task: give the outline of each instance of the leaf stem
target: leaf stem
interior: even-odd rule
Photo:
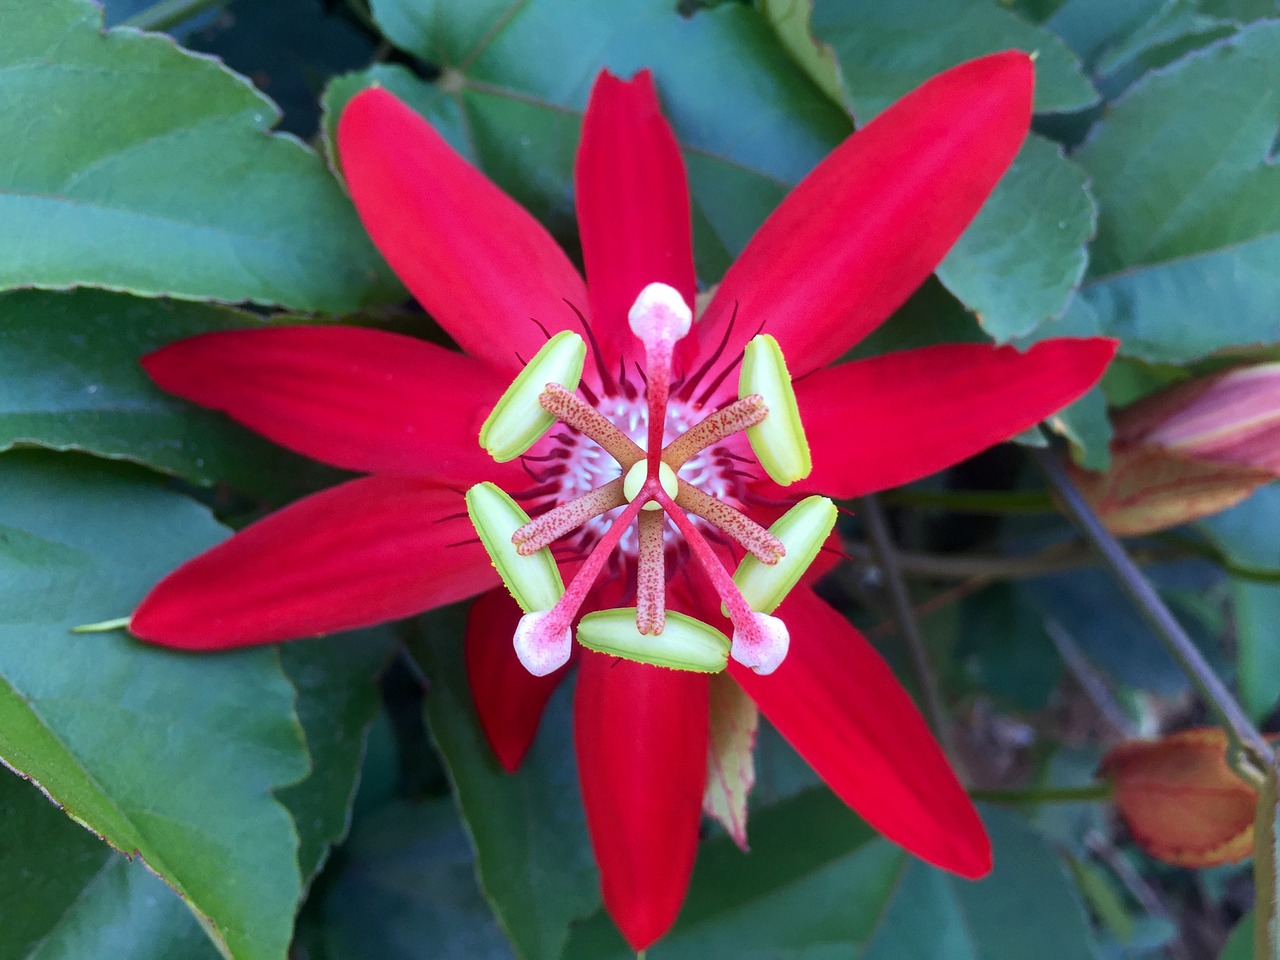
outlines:
[[[158,2],[121,22],[120,26],[125,26],[147,31],[163,31],[178,25],[211,8],[224,5],[228,0],[158,0]]]
[[[1052,500],[1045,491],[925,491],[905,489],[898,489],[880,494],[883,503],[889,506],[916,507],[935,507],[959,513],[988,514],[1044,514],[1054,512]]]
[[[897,555],[884,511],[876,495],[869,494],[860,498],[858,513],[866,527],[877,561],[882,573],[902,636],[905,642],[920,689],[923,709],[930,726],[945,752],[955,765],[957,758],[946,713],[943,707],[936,676],[929,659],[898,562]]]
[[[976,801],[1010,805],[1029,805],[1105,801],[1110,799],[1113,793],[1112,785],[1105,783],[1097,783],[1083,786],[1016,789],[982,789],[969,791],[970,797]]]
[[[1066,514],[1097,550],[1125,592],[1143,615],[1209,707],[1227,728],[1238,748],[1248,755],[1253,770],[1236,768],[1246,779],[1260,779],[1273,753],[1239,704],[1199,651],[1150,583],[1114,536],[1108,531],[1070,479],[1053,448],[1033,448],[1030,453],[1048,480]]]

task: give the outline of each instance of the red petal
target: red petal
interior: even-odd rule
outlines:
[[[983,344],[945,345],[900,352],[820,370],[796,383],[797,400],[813,456],[813,473],[796,488],[818,490],[837,497],[849,497],[896,486],[943,469],[1033,425],[1081,395],[1099,379],[1116,348],[1115,340],[1094,339],[1041,341],[1026,352]]]
[[[508,370],[518,367],[517,354],[528,361],[546,339],[531,317],[552,331],[578,325],[564,299],[585,310],[587,302],[583,281],[562,250],[534,218],[463,159],[418,114],[384,89],[372,88],[357,94],[346,106],[339,121],[337,139],[343,172],[358,212],[372,240],[418,301],[467,352]]]
[[[659,668],[583,651],[575,699],[575,741],[588,826],[601,875],[603,897],[606,908],[633,949],[643,950],[669,930],[685,897],[695,858],[707,763],[709,711],[708,683],[705,675]]]
[[[1033,67],[1026,54],[1008,52],[979,58],[948,70],[908,94],[843,143],[796,187],[764,224],[726,274],[703,320],[702,342],[715,343],[736,307],[740,315],[727,356],[735,356],[760,325],[781,344],[793,375],[799,376],[839,356],[890,315],[937,266],[978,210],[1013,159],[1026,134],[1031,116]]]
[[[364,626],[400,618],[468,597],[491,587],[497,578],[480,543],[453,544],[475,537],[464,517],[447,519],[465,508],[460,493],[430,481],[376,476],[358,479],[310,496],[264,518],[167,575],[139,605],[129,629],[140,638],[167,646],[193,650],[212,650],[284,640]]]
[[[463,483],[494,475],[494,464],[477,443],[480,425],[509,382],[509,377],[470,357],[410,337],[380,331],[340,326],[295,326],[212,333],[180,341],[142,358],[144,368],[162,389],[221,412],[274,441],[310,457],[350,470],[423,476]]]
[[[731,661],[728,669],[783,736],[841,798],[882,834],[929,862],[972,879],[985,875],[992,866],[990,844],[978,815],[909,696],[874,649],[846,620],[809,590],[799,586],[776,612],[789,626],[793,642],[789,654],[774,674],[763,678]]]
[[[684,164],[675,138],[661,112],[651,74],[645,69],[628,82],[603,71],[597,78],[586,109],[575,171],[576,204],[588,284],[592,325],[608,357],[643,355],[628,325],[627,314],[639,293],[648,283],[663,282],[677,289],[693,308],[696,284],[692,254],[690,205]],[[696,352],[691,335],[684,340],[691,357]]]
[[[536,677],[529,673],[516,657],[513,645],[514,632],[522,612],[505,588],[497,588],[484,594],[473,603],[468,616],[465,638],[465,653],[469,682],[482,728],[500,763],[507,772],[515,772],[535,737],[541,716],[550,697],[568,670],[568,665],[546,676]]]

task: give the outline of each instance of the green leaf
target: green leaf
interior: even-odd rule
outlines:
[[[465,672],[462,645],[462,607],[428,613],[409,624],[409,648],[431,683],[425,709],[431,733],[446,763],[463,819],[475,850],[480,882],[498,917],[524,960],[553,960],[560,956],[572,921],[593,911],[599,904],[596,869],[587,841],[573,753],[568,691],[563,688],[549,705],[533,748],[516,774],[504,774],[478,725]]]
[[[998,343],[1027,335],[1046,322],[1063,315],[1085,271],[1087,260],[1085,245],[1095,232],[1096,210],[1081,169],[1063,156],[1061,147],[1032,133],[985,205],[938,268],[937,275],[946,287],[977,314],[978,323]]]
[[[56,960],[62,958],[110,957],[114,960],[216,960],[218,953],[182,901],[140,862],[127,860],[61,813],[36,787],[5,771],[0,771],[0,940],[0,957],[28,960]]]
[[[1268,161],[1280,116],[1280,21],[1259,23],[1147,77],[1111,110],[1075,157],[1091,176],[1101,212],[1090,272],[1082,293],[1101,319],[1103,332],[1123,338],[1123,352],[1148,360],[1187,361],[1231,345],[1280,341],[1280,281],[1274,266],[1280,259],[1280,168]]]
[[[376,681],[399,642],[394,632],[384,627],[282,645],[279,649],[284,670],[297,692],[297,709],[312,760],[312,770],[305,780],[276,792],[279,799],[292,813],[300,839],[298,861],[305,881],[312,879],[327,858],[330,847],[343,839],[347,833],[368,731],[381,706]]]
[[[1099,99],[1067,46],[1053,34],[1026,21],[997,3],[968,0],[898,0],[892,4],[873,0],[814,0],[811,28],[817,41],[831,45],[839,62],[845,100],[859,123],[865,123],[918,84],[958,63],[991,53],[1015,48],[1036,56],[1035,109],[1037,113],[1074,112],[1091,106]]]
[[[820,43],[813,38],[810,27],[814,0],[761,0],[760,8],[789,54],[801,68],[833,102],[845,108],[838,64],[831,46]]]
[[[69,628],[129,612],[162,573],[226,535],[203,508],[136,472],[63,455],[15,452],[0,457],[0,760],[35,781],[71,815],[120,850],[139,853],[148,866],[178,890],[236,960],[277,960],[285,953],[301,888],[294,825],[271,791],[305,775],[309,765],[294,706],[294,693],[272,648],[198,657],[144,645],[120,632],[76,636]]]
[[[1252,717],[1259,719],[1265,717],[1280,699],[1280,639],[1274,626],[1280,621],[1280,586],[1232,578],[1231,589],[1234,613],[1237,678],[1240,700]],[[1271,484],[1257,491],[1241,504],[1201,521],[1198,525],[1234,563],[1254,569],[1280,569],[1280,546],[1274,534],[1280,522],[1280,486]]]
[[[0,381],[0,451],[19,445],[37,445],[57,450],[77,450],[115,459],[127,459],[205,486],[223,480],[237,489],[257,494],[269,492],[276,498],[303,493],[311,482],[326,475],[318,466],[263,439],[218,414],[174,398],[155,387],[138,364],[142,355],[184,336],[261,324],[253,315],[223,307],[173,301],[141,299],[103,291],[83,290],[70,292],[20,291],[0,295],[0,368],[8,372]]]
[[[476,884],[472,851],[453,805],[446,798],[419,803],[395,801],[362,818],[354,827],[350,841],[344,846],[342,868],[326,891],[323,905],[325,960],[491,960],[513,957],[511,948]]]
[[[1219,955],[1218,960],[1255,960],[1254,948],[1255,932],[1255,912],[1250,911],[1236,923],[1222,951]]]
[[[388,39],[398,47],[444,69],[440,82],[407,99],[436,125],[468,157],[563,240],[574,239],[572,167],[585,102],[596,73],[604,66],[625,77],[644,67],[652,70],[667,114],[683,150],[690,177],[698,273],[706,281],[715,281],[784,194],[849,132],[849,122],[836,105],[815,96],[812,85],[796,69],[759,13],[736,2],[683,18],[669,0],[621,0],[603,5],[585,0],[534,0],[516,7],[505,1],[444,0],[425,6],[409,0],[376,0],[372,10]],[[326,94],[327,125],[362,81],[347,77]],[[389,88],[403,97],[411,83],[401,74]],[[394,78],[383,67],[363,84]]]
[[[706,842],[700,853],[690,894],[674,928],[653,951],[667,960],[702,960],[713,943],[719,954],[756,960],[834,960],[856,956],[862,960],[1013,958],[1040,956],[1040,946],[1052,942],[1054,960],[1096,960],[1082,903],[1055,854],[1018,816],[994,807],[983,811],[996,851],[996,867],[990,878],[974,884],[929,867],[878,837],[825,789],[805,793],[753,815],[753,849],[748,855],[736,849],[728,837]],[[565,960],[597,960],[630,955],[603,914],[576,928]],[[1016,916],[1035,917],[1035,927],[1009,922]]]
[[[185,52],[168,37],[123,29],[101,32],[101,9],[87,0],[0,0],[0,17],[6,24],[0,45],[0,121],[11,133],[0,150],[0,211],[7,226],[0,247],[0,288],[94,286],[152,295],[276,304],[307,311],[345,311],[372,301],[402,296],[363,232],[352,207],[317,155],[294,138],[268,133],[280,115],[272,102],[215,60]]]

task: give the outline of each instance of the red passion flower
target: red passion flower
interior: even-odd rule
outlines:
[[[259,521],[168,575],[138,606],[129,628],[140,639],[187,650],[221,650],[385,622],[474,596],[466,632],[466,660],[480,721],[502,766],[519,765],[570,652],[566,632],[581,612],[629,606],[632,651],[690,628],[697,639],[728,618],[735,634],[727,673],[836,793],[883,834],[929,862],[970,878],[989,871],[992,852],[980,820],[913,703],[866,639],[809,588],[821,559],[770,613],[747,604],[728,572],[773,522],[798,491],[850,498],[927,476],[1033,425],[1095,384],[1116,347],[1109,339],[1047,340],[1025,351],[982,344],[936,346],[828,366],[890,315],[936,267],[1007,169],[1029,129],[1033,82],[1031,59],[1013,51],[966,62],[926,82],[846,140],[782,201],[722,279],[700,319],[688,324],[697,291],[685,167],[647,71],[628,81],[601,72],[588,99],[574,176],[586,279],[536,220],[460,157],[422,118],[382,88],[363,91],[344,108],[337,135],[342,171],[369,235],[418,301],[456,342],[458,351],[397,334],[342,326],[277,327],[208,334],[169,345],[142,361],[156,383],[314,459],[369,475],[305,498]],[[575,738],[582,792],[606,907],[633,948],[644,949],[672,925],[691,877],[708,774],[711,675],[576,648]],[[570,584],[551,612],[512,600],[470,525],[461,491],[476,484],[522,520],[556,517],[525,537],[551,570]],[[570,386],[534,384],[551,430],[499,464],[477,442],[482,427],[519,372],[565,330],[591,343]],[[798,413],[725,415],[757,392],[739,368],[759,332],[771,338],[775,392],[756,405],[764,410],[793,395]],[[771,480],[787,424],[804,427],[811,467]],[[633,485],[619,495],[623,466],[640,464]],[[556,631],[535,629],[554,613]]]

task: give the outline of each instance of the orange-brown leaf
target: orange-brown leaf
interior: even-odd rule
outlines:
[[[1114,804],[1137,842],[1149,854],[1168,863],[1189,867],[1206,867],[1238,861],[1251,854],[1257,793],[1233,772],[1226,760],[1227,735],[1219,728],[1196,728],[1172,734],[1156,741],[1128,741],[1108,752],[1099,772],[1114,783]]]

